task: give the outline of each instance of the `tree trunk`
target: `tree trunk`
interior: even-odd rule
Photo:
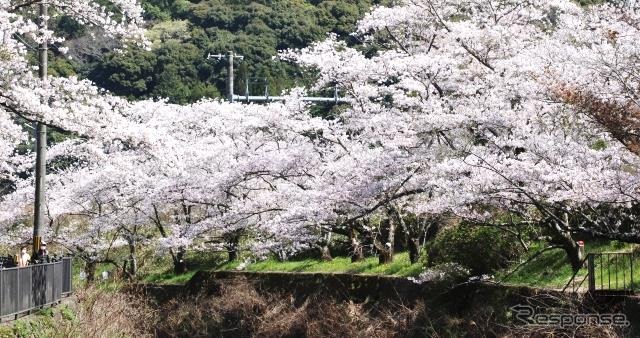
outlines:
[[[562,246],[565,252],[574,272],[578,271],[582,266],[582,256],[579,245],[577,243],[572,237],[570,231],[568,215],[565,211],[561,217],[563,224],[561,227],[558,221],[552,221],[549,227],[552,232],[553,241]]]
[[[570,243],[566,244],[568,245],[563,245],[563,248],[567,254],[573,270],[575,272],[579,270],[582,266],[582,256],[578,245],[574,242]]]
[[[321,253],[321,260],[326,261],[331,261],[333,260],[329,247],[331,240],[332,233],[326,230],[324,235],[322,243],[321,243],[319,248]]]
[[[417,263],[420,258],[420,242],[419,238],[408,238],[407,243],[408,248],[409,250],[409,254],[410,262],[413,264]]]
[[[393,207],[391,209],[396,218],[396,220],[399,224],[400,228],[403,232],[403,246],[409,250],[409,256],[411,264],[415,263],[419,260],[421,252],[420,251],[420,233],[417,232],[422,228],[418,224],[419,220],[413,220],[414,224],[407,223],[400,213],[397,208]]]
[[[358,239],[357,233],[355,229],[351,228],[349,232],[349,235],[351,243],[351,262],[359,262],[364,260],[363,248],[359,240]]]
[[[185,259],[186,250],[182,245],[178,249],[176,254],[174,258],[174,270],[175,274],[183,274],[187,272],[188,268]],[[186,204],[184,200],[182,202],[182,207],[183,213],[185,217],[185,224],[191,224],[192,220],[191,215],[192,210],[192,206]],[[176,215],[177,217],[177,210]]]
[[[389,250],[379,250],[379,264],[388,264],[393,262],[393,250],[392,248]]]
[[[94,261],[87,261],[85,264],[84,273],[85,271],[87,284],[90,284],[94,282],[97,268],[97,263]]]
[[[238,254],[239,240],[238,236],[234,235],[229,235],[231,236],[227,236],[225,247],[227,252],[227,262],[231,263],[237,260],[238,260]]]
[[[174,269],[174,273],[177,274],[183,274],[187,272],[187,265],[185,259],[185,251],[183,247],[179,247],[177,251],[174,258],[173,257]]]
[[[238,254],[237,245],[233,244],[228,244],[227,246],[226,244],[227,256],[228,254],[227,262],[229,262],[230,263],[235,261],[238,260]]]
[[[225,242],[225,246],[227,253],[228,257],[227,258],[228,262],[236,261],[239,259],[240,249],[240,241],[243,234],[241,230],[236,230],[225,234],[224,237]]]
[[[130,241],[129,246],[130,255],[129,258],[129,272],[128,270],[129,278],[131,279],[135,278],[135,277],[137,273],[137,265],[136,250],[135,243]]]
[[[379,263],[384,264],[393,263],[394,249],[395,236],[396,228],[396,223],[393,218],[393,214],[389,213],[388,222],[388,231],[387,240],[385,244],[381,243],[377,238],[374,242],[379,255]]]
[[[321,260],[326,261],[332,261],[333,259],[330,252],[329,246],[325,244],[326,245],[322,245],[320,249],[321,251]]]
[[[172,248],[169,248],[169,252],[171,256],[173,262],[174,268],[174,274],[181,274],[186,273],[187,269],[186,263],[184,260],[184,254],[185,256],[184,248],[179,248],[177,255]],[[153,206],[155,218],[153,218],[154,222],[156,225],[160,233],[163,238],[167,238],[167,233],[162,224],[159,212],[155,204]]]

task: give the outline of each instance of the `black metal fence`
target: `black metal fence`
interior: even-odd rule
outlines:
[[[640,254],[635,252],[605,252],[601,253],[589,253],[582,263],[582,267],[577,271],[574,274],[563,290],[564,291],[570,287],[573,292],[584,290],[591,292],[635,292],[640,291]]]
[[[64,297],[69,295],[72,291],[72,269],[71,258],[64,258],[60,261],[49,263],[32,265],[25,267],[0,269],[0,318],[6,316],[15,315],[59,302]]]
[[[587,264],[589,271],[589,291],[607,290],[620,291],[632,291],[640,290],[638,271],[640,254],[639,256],[634,252],[627,252],[623,253],[603,253],[590,255],[587,260]]]

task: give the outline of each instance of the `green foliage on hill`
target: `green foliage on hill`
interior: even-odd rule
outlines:
[[[272,59],[279,50],[305,47],[315,41],[324,39],[328,33],[334,33],[353,43],[358,43],[349,34],[354,28],[356,23],[372,6],[382,1],[376,0],[336,1],[312,0],[234,0],[230,1],[214,0],[197,1],[173,0],[142,0],[146,18],[150,24],[148,28],[148,36],[152,43],[151,51],[131,46],[126,53],[114,51],[107,46],[99,51],[92,50],[90,57],[68,61],[59,57],[52,64],[55,72],[64,75],[78,74],[87,77],[113,93],[131,98],[151,98],[164,97],[175,103],[189,103],[204,97],[220,97],[226,95],[226,60],[207,60],[207,54],[226,54],[229,50],[245,57],[244,61],[236,61],[235,93],[244,94],[248,78],[251,94],[264,94],[266,85],[270,95],[280,94],[282,90],[310,82],[313,75],[290,64]],[[56,23],[56,29],[70,40],[80,41],[89,34],[70,21],[62,19]],[[108,45],[108,41],[95,43]]]
[[[148,37],[153,42],[152,49],[148,51],[132,46],[126,54],[114,51],[108,40],[87,38],[90,32],[73,21],[63,17],[54,22],[54,28],[71,41],[82,41],[72,47],[79,47],[84,57],[68,60],[60,56],[51,61],[51,74],[66,76],[77,74],[92,80],[102,87],[116,94],[130,98],[168,98],[171,102],[183,104],[196,101],[203,97],[221,97],[226,95],[226,61],[207,60],[207,54],[226,54],[229,50],[245,57],[244,61],[237,61],[234,91],[238,94],[245,94],[248,80],[250,93],[276,95],[293,86],[310,84],[314,75],[290,64],[272,60],[279,50],[304,47],[325,37],[327,33],[334,33],[353,44],[358,44],[357,39],[349,35],[354,29],[357,21],[375,5],[388,4],[391,0],[357,0],[349,1],[315,0],[141,0],[149,25]],[[575,0],[584,6],[599,3],[605,0]]]

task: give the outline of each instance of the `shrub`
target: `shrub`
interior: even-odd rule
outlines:
[[[11,327],[5,326],[0,326],[0,338],[11,338],[15,337],[14,331]]]
[[[426,268],[418,277],[409,279],[417,283],[423,283],[427,282],[440,284],[444,286],[452,286],[468,279],[470,271],[459,264],[455,263],[445,263],[430,268]]]
[[[428,251],[429,261],[429,267],[445,263],[457,263],[469,269],[472,275],[491,274],[510,265],[512,261],[517,260],[523,252],[518,240],[511,234],[494,227],[460,225],[447,229],[440,233],[431,244]]]

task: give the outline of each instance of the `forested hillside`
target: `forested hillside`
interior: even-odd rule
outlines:
[[[263,94],[267,82],[270,94],[279,94],[281,90],[305,83],[305,74],[299,67],[273,59],[278,50],[304,47],[315,41],[325,38],[328,33],[334,33],[351,42],[357,42],[349,34],[354,28],[357,20],[380,0],[339,1],[261,0],[256,1],[240,0],[229,1],[215,0],[196,1],[174,0],[144,0],[143,5],[148,26],[147,35],[152,43],[150,50],[146,50],[141,47],[130,47],[129,53],[120,53],[114,40],[99,35],[63,17],[57,21],[57,30],[64,32],[71,53],[66,56],[59,55],[51,67],[54,74],[67,75],[75,74],[90,79],[100,86],[116,94],[130,98],[167,98],[174,103],[190,103],[204,97],[217,97],[225,95],[226,71],[226,61],[207,60],[207,55],[233,51],[246,58],[236,64],[236,93],[245,93],[245,80],[249,79],[250,91]]]

